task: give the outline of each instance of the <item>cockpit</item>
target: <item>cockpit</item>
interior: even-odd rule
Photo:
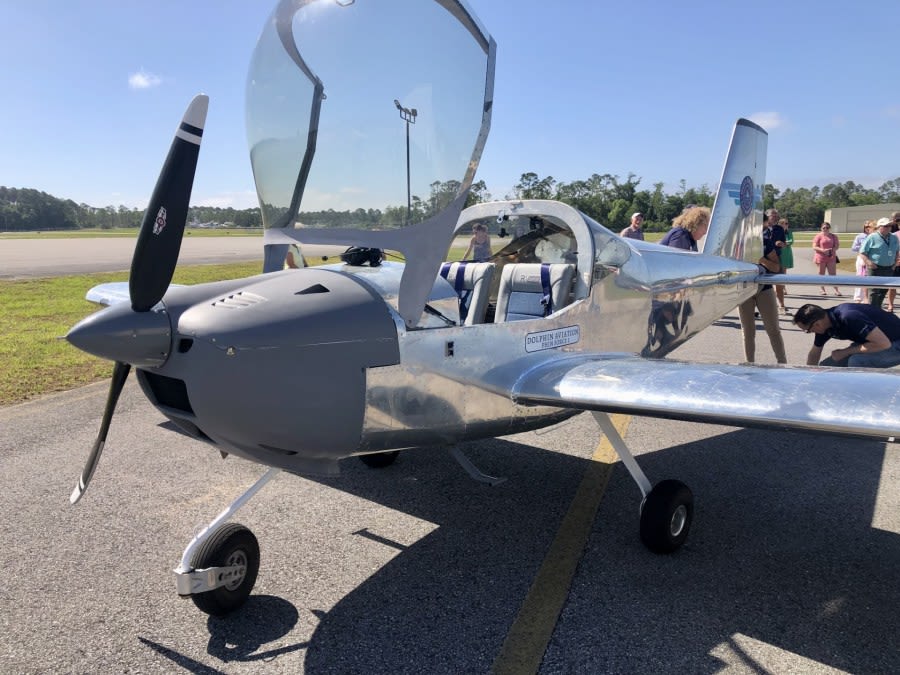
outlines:
[[[464,210],[459,217],[451,244],[435,278],[418,329],[506,322],[548,317],[590,296],[592,284],[617,271],[632,254],[628,245],[608,230],[580,212],[563,203],[539,200],[477,204]],[[375,267],[368,265],[334,266],[358,277],[374,287],[396,309],[403,266],[389,261]],[[487,231],[491,246],[489,258],[460,260],[477,226]]]

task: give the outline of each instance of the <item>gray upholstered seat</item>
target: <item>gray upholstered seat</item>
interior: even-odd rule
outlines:
[[[495,322],[515,321],[545,316],[562,308],[569,303],[575,269],[573,264],[556,264],[520,263],[503,266],[497,301]],[[542,279],[542,266],[544,270]]]
[[[465,326],[484,322],[491,284],[495,270],[495,263],[485,262],[465,262],[444,263],[441,270],[441,275],[453,286],[460,298],[461,321]],[[466,318],[461,319],[464,313]]]

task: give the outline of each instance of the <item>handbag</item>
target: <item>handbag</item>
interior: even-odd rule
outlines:
[[[769,273],[776,274],[780,272],[780,263],[773,260],[768,256],[764,256],[759,259],[759,264],[763,266]],[[773,250],[770,255],[774,254]]]

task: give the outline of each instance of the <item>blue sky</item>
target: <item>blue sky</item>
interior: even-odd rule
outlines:
[[[900,175],[900,63],[894,47],[900,7],[896,0],[741,2],[597,1],[469,0],[469,4],[498,43],[493,124],[478,174],[495,198],[502,198],[527,170],[568,182],[597,174],[640,175],[644,189],[661,180],[673,192],[681,178],[690,186],[716,186],[733,122],[747,116],[770,131],[767,181],[781,188],[854,180],[872,188]],[[257,206],[244,129],[244,87],[251,51],[275,2],[248,1],[0,0],[0,86],[4,93],[0,107],[0,185],[34,188],[91,205],[145,206],[179,118],[194,93],[209,93],[211,105],[191,203],[245,208]]]

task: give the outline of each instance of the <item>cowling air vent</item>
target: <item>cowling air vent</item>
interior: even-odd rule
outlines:
[[[304,295],[313,294],[326,293],[330,292],[329,289],[322,285],[317,283],[301,291],[299,291],[294,295]]]
[[[228,309],[241,309],[256,305],[268,301],[265,297],[253,293],[245,292],[240,292],[226,296],[212,303],[212,307],[218,307]]]

